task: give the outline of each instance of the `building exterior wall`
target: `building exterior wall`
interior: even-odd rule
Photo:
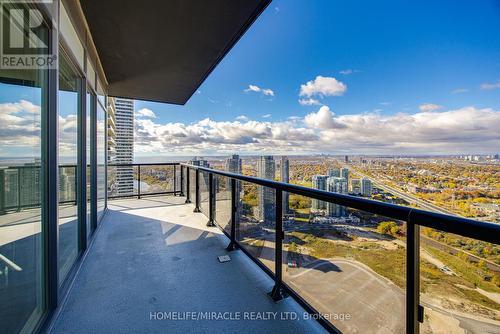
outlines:
[[[259,204],[257,212],[257,216],[259,220],[267,223],[271,223],[275,221],[276,214],[275,213],[275,193],[272,189],[262,186],[258,186],[258,194]],[[258,165],[258,177],[267,179],[274,180],[275,176],[275,167],[274,158],[271,156],[261,156]]]
[[[134,157],[133,151],[134,147],[134,101],[129,99],[115,98],[116,120],[116,157],[115,159],[117,164],[129,164],[133,163]],[[134,166],[116,166],[116,195],[126,195],[133,194],[134,190]]]

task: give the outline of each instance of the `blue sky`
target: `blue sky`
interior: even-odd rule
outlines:
[[[496,1],[363,1],[273,1],[270,6],[214,71],[200,88],[201,94],[194,95],[185,106],[177,106],[138,102],[137,108],[147,107],[155,111],[159,121],[192,122],[207,117],[216,120],[227,120],[243,114],[255,120],[266,114],[272,114],[271,120],[282,120],[290,116],[302,116],[316,108],[300,106],[297,102],[300,85],[320,75],[334,77],[349,86],[343,97],[328,97],[323,100],[337,114],[350,114],[382,109],[383,114],[404,111],[417,112],[421,103],[435,103],[451,108],[473,105],[479,107],[500,108],[500,91],[479,89],[482,83],[499,81],[500,75],[500,3]],[[272,89],[276,96],[271,98],[257,94],[242,93],[249,84]],[[469,89],[468,93],[450,94],[455,89]],[[359,71],[348,75],[338,73],[348,69]],[[392,105],[379,105],[388,101]]]
[[[137,101],[135,109],[149,108],[157,117],[141,124],[145,119],[139,116],[136,154],[146,154],[158,151],[167,154],[224,154],[233,151],[251,154],[288,152],[292,146],[295,153],[458,153],[465,152],[490,153],[499,150],[500,141],[490,128],[483,130],[483,124],[498,125],[500,104],[500,1],[398,1],[274,1],[213,72],[185,106],[178,106]],[[223,131],[237,131],[238,124],[220,129],[219,123],[253,121],[255,127],[263,122],[271,128],[277,124],[289,123],[290,117],[294,120],[293,129],[313,130],[319,140],[299,138],[287,142],[261,139],[258,134],[253,141],[223,140],[208,138],[214,134],[224,136]],[[333,78],[347,87],[343,93],[300,96],[301,86],[317,77]],[[350,133],[392,131],[408,136],[405,132],[415,128],[419,134],[413,141],[395,137],[384,143],[373,132],[349,148],[349,135],[345,129],[353,129]],[[366,122],[350,115],[378,115],[374,126],[361,127],[358,122]],[[379,125],[400,121],[400,113],[412,116],[405,126],[384,127]],[[316,124],[331,123],[330,128],[310,126],[315,122],[303,125],[308,114],[316,117]],[[208,140],[191,144],[180,137],[191,138],[201,132]],[[478,124],[468,128],[450,126],[460,121]],[[317,105],[300,105],[299,98],[316,100]],[[260,92],[248,91],[249,85],[260,87]],[[437,125],[431,124],[436,115],[441,120]],[[328,110],[319,115],[321,105],[327,106]],[[208,117],[213,123],[199,123]],[[272,90],[272,94],[263,94],[263,89]],[[440,134],[440,126],[449,130]]]
[[[255,154],[295,154],[314,153],[355,154],[498,153],[500,149],[500,30],[500,0],[382,1],[319,1],[277,0],[271,4],[184,106],[136,101],[135,153],[137,157],[160,154],[166,156],[186,155]],[[27,93],[13,86],[0,85],[0,131],[9,133],[8,142],[23,143],[8,151],[22,152],[29,149],[29,133],[21,133],[18,140],[14,128],[4,118],[20,117],[28,125],[33,114],[23,109],[22,99],[38,105],[37,96],[23,97]],[[60,115],[65,119],[72,116],[64,112]]]

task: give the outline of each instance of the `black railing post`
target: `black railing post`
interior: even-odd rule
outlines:
[[[412,219],[411,212],[410,212],[407,224],[407,257],[406,261],[407,263],[406,270],[407,274],[406,299],[406,333],[409,334],[419,333],[419,321],[423,322],[423,309],[419,304],[420,287],[419,283],[420,279],[419,256],[419,246],[420,232],[419,225],[415,224]]]
[[[276,302],[286,297],[286,294],[283,288],[282,281],[282,246],[284,237],[282,217],[282,201],[283,195],[282,190],[275,189],[275,251],[275,284],[271,292],[269,293],[272,299]]]
[[[230,242],[228,246],[226,248],[227,251],[231,251],[235,250],[237,246],[236,241],[236,214],[237,210],[236,191],[236,180],[234,179],[230,179],[231,181],[231,223]]]
[[[200,205],[200,186],[199,188],[200,171],[197,169],[195,169],[195,205],[194,212],[198,213],[201,212]]]
[[[2,167],[2,169],[0,169],[0,215],[6,214],[5,213],[5,203],[7,195],[5,189],[6,189],[5,184],[5,171]]]
[[[190,168],[188,167],[186,167],[186,200],[185,202],[186,204],[191,203],[190,192]]]
[[[138,165],[138,199],[142,198],[141,197],[141,165]]]
[[[208,228],[209,227],[214,227],[215,225],[215,221],[214,223],[215,217],[215,194],[214,183],[213,174],[209,173],[209,201],[209,219],[207,223]]]
[[[17,210],[18,212],[21,211],[22,205],[21,200],[22,202],[21,192],[22,194],[21,183],[21,178],[20,173],[21,171],[18,167],[17,172],[17,196],[18,208]]]
[[[183,197],[184,195],[184,168],[181,164],[180,166],[180,196]]]
[[[174,196],[178,195],[176,193],[176,185],[177,181],[176,174],[176,165],[173,165],[173,186]]]

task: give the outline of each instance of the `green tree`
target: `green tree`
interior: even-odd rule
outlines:
[[[393,221],[385,221],[383,222],[382,222],[378,225],[377,230],[379,233],[384,234],[395,236],[399,234],[400,232],[400,227]]]

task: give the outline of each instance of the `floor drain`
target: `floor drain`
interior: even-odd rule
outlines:
[[[218,256],[218,259],[220,263],[229,262],[231,259],[229,255],[220,255],[222,256]]]

